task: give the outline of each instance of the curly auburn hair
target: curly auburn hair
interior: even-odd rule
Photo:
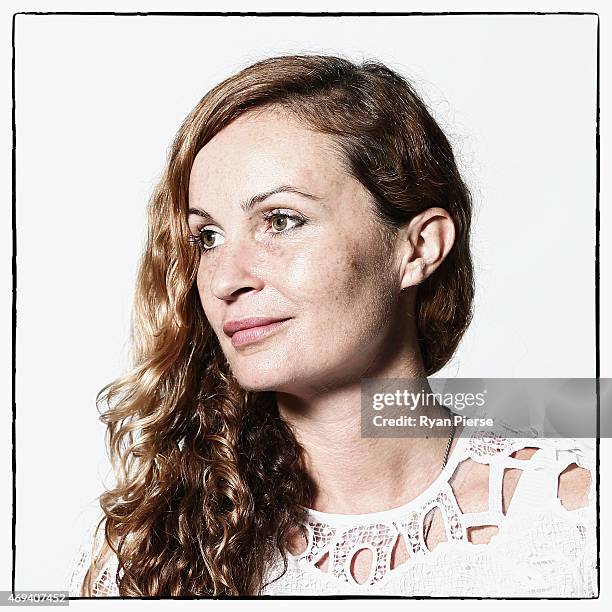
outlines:
[[[332,55],[280,56],[257,62],[219,84],[205,95],[183,122],[168,154],[167,165],[148,207],[148,237],[138,274],[132,327],[133,371],[103,388],[96,398],[108,408],[100,417],[107,427],[107,441],[117,485],[100,496],[105,545],[89,569],[83,585],[83,595],[91,593],[96,564],[112,550],[120,563],[116,578],[122,596],[258,595],[265,585],[266,568],[279,551],[287,569],[286,547],[304,521],[304,508],[313,499],[314,485],[304,467],[303,451],[289,425],[280,417],[273,392],[246,392],[237,384],[202,309],[195,283],[199,255],[187,242],[188,189],[191,167],[199,150],[234,119],[252,109],[275,105],[288,110],[312,128],[335,138],[346,168],[372,194],[381,225],[394,230],[428,207],[443,207],[453,218],[456,238],[453,247],[438,269],[417,288],[415,314],[420,350],[427,375],[436,372],[451,358],[471,318],[474,283],[469,244],[471,213],[471,197],[459,173],[449,142],[407,80],[377,61],[358,64]]]

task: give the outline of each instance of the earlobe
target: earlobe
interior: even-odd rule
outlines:
[[[421,283],[426,277],[426,265],[422,258],[409,260],[408,257],[404,266],[403,264],[401,283],[401,289],[404,290]]]

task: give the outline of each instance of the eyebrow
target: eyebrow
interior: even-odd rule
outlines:
[[[248,200],[242,202],[240,206],[242,211],[249,212],[255,205],[264,201],[268,198],[279,193],[291,193],[299,195],[305,198],[317,201],[321,201],[321,198],[308,193],[289,185],[282,185],[268,191],[251,196]],[[211,221],[215,219],[205,210],[198,208],[191,207],[187,210],[189,215],[193,214],[204,218]]]

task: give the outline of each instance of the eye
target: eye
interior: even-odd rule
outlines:
[[[270,221],[270,225],[272,230],[272,234],[274,235],[292,230],[305,224],[306,220],[305,218],[291,214],[287,212],[277,211],[271,211],[263,215],[266,220]]]
[[[218,246],[217,237],[222,235],[220,233],[214,230],[204,227],[199,230],[197,234],[192,234],[188,237],[190,242],[199,246],[202,251],[205,252],[209,251]]]

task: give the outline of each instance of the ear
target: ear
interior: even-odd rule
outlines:
[[[420,284],[437,269],[453,246],[455,239],[455,227],[451,215],[443,208],[434,207],[417,214],[409,223],[401,229],[400,243],[404,249],[401,266],[401,288],[403,289]]]

